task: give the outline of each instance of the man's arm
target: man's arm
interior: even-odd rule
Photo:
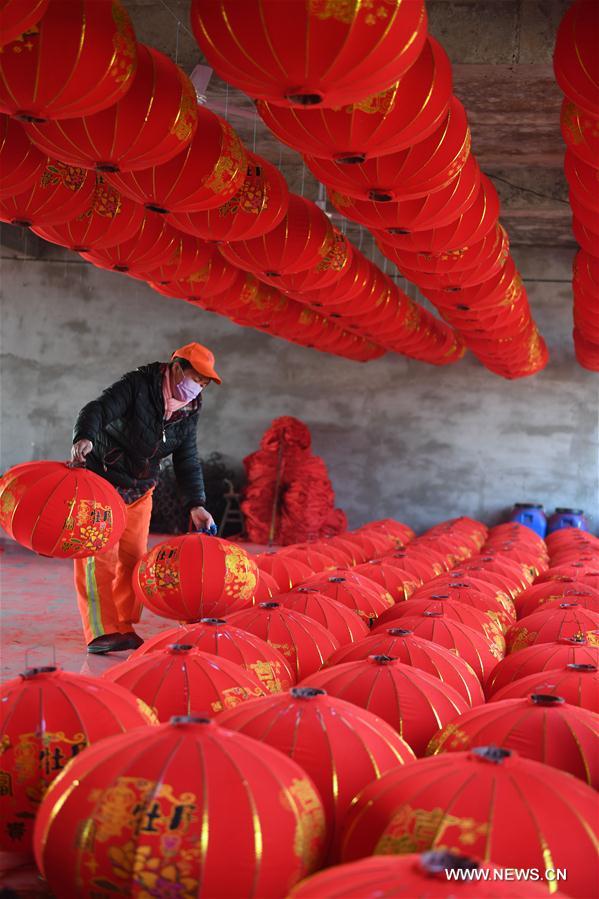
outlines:
[[[71,455],[73,461],[83,462],[86,455],[91,451],[99,433],[107,424],[123,416],[132,406],[134,397],[133,382],[134,373],[128,373],[104,391],[101,396],[85,405],[80,411],[75,424],[73,434],[73,447]]]
[[[173,466],[179,489],[183,496],[185,505],[191,516],[194,526],[199,529],[206,529],[214,524],[214,520],[204,507],[206,500],[202,466],[198,451],[195,426],[195,421],[188,424],[187,432],[182,442],[173,453]]]

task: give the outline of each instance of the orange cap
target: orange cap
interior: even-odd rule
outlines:
[[[190,362],[192,366],[197,373],[213,380],[220,384],[222,383],[221,379],[214,369],[215,358],[213,353],[206,347],[198,343],[192,342],[176,350],[172,355],[171,360],[177,358],[183,358]]]

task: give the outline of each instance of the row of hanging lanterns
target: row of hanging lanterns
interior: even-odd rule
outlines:
[[[561,115],[562,133],[567,146],[564,168],[569,187],[573,234],[580,247],[573,264],[573,312],[574,324],[573,337],[576,356],[581,366],[591,371],[599,371],[599,203],[598,196],[599,174],[599,65],[596,49],[599,38],[599,11],[593,0],[576,0],[565,14],[558,30],[554,54],[554,70],[558,84],[565,95]]]

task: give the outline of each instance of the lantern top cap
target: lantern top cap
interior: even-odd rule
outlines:
[[[194,649],[194,646],[191,644],[175,643],[167,645],[167,650],[172,654],[186,653]]]
[[[196,725],[213,725],[214,721],[208,716],[196,715],[179,715],[170,717],[169,724],[173,726]]]
[[[214,626],[227,625],[227,620],[220,618],[213,618],[208,617],[200,619],[199,623],[206,625]]]
[[[29,667],[20,675],[22,679],[31,679],[40,675],[54,673],[60,670],[57,666],[39,666],[37,667]]]
[[[277,602],[273,601],[268,601],[270,602],[264,602],[259,604],[259,608],[266,609],[276,609],[281,607],[281,604]]]
[[[408,636],[413,634],[413,630],[406,629],[399,627],[393,627],[387,629],[387,633],[392,636]]]
[[[505,759],[511,757],[514,753],[510,750],[492,745],[477,747],[471,750],[471,755],[480,760],[489,763],[498,765],[503,763]]]
[[[565,666],[569,670],[583,672],[597,672],[599,669],[597,665],[581,663],[570,663]]]
[[[446,870],[475,870],[479,868],[478,861],[449,850],[444,851],[431,851],[422,853],[419,860],[420,866],[423,871],[431,876],[440,875],[446,876]]]
[[[561,696],[549,694],[531,694],[529,697],[531,704],[538,706],[547,706],[547,707],[560,705],[565,703],[565,699]]]
[[[314,698],[318,696],[326,696],[327,694],[325,690],[313,687],[293,687],[290,691],[291,697],[298,699],[305,700]]]
[[[385,665],[397,661],[397,658],[384,654],[375,654],[368,657],[371,662],[378,665]]]

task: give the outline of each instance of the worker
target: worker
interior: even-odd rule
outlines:
[[[215,524],[205,505],[203,474],[196,441],[196,427],[202,402],[200,394],[212,381],[221,385],[212,352],[198,343],[191,343],[174,351],[169,363],[154,362],[127,373],[80,411],[74,428],[71,464],[82,464],[111,483],[125,502],[127,512],[125,530],[116,545],[91,557],[75,560],[75,586],[88,652],[100,654],[138,648],[144,641],[133,629],[141,614],[141,605],[133,591],[132,576],[135,565],[146,552],[152,505],[152,494],[158,479],[160,460],[172,454],[177,485],[194,526],[197,530],[215,532]]]

